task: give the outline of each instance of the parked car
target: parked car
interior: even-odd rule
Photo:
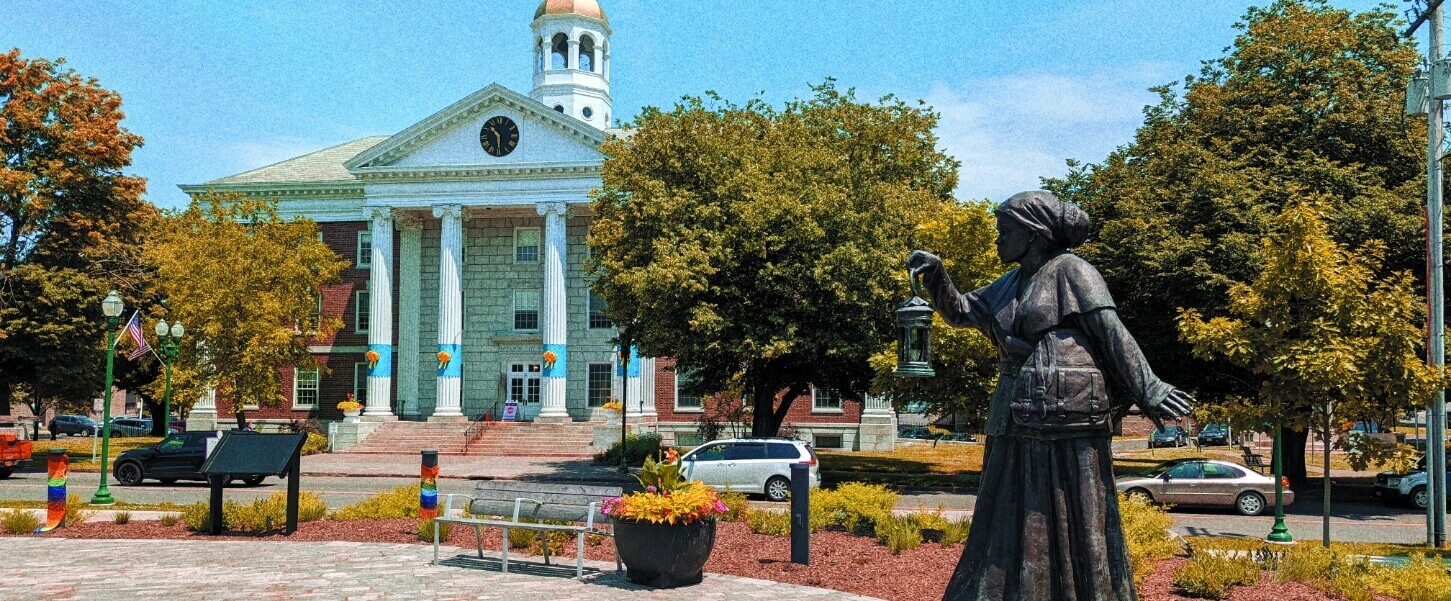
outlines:
[[[928,439],[931,435],[928,427],[904,427],[899,429],[898,438],[911,439]]]
[[[1422,456],[1415,467],[1406,473],[1400,473],[1392,471],[1385,471],[1378,474],[1373,489],[1373,495],[1384,500],[1405,502],[1417,509],[1425,509],[1429,503],[1429,496],[1427,492],[1427,458]]]
[[[99,428],[99,424],[89,417],[81,415],[58,415],[50,421],[47,428],[53,441],[62,433],[69,436],[79,435],[86,436],[94,436]]]
[[[1179,447],[1187,445],[1189,441],[1188,433],[1182,428],[1178,426],[1167,426],[1161,429],[1157,429],[1149,436],[1148,445],[1151,448],[1168,446]]]
[[[150,419],[122,417],[113,417],[110,423],[110,436],[115,437],[127,437],[146,436],[150,434],[152,425]]]
[[[950,433],[941,436],[939,441],[948,442],[976,442],[977,440],[974,435],[966,433]]]
[[[810,484],[814,487],[819,486],[821,481],[817,458],[810,446],[803,441],[785,438],[741,438],[710,441],[701,445],[683,456],[680,461],[683,477],[699,480],[722,491],[728,490],[752,494],[762,494],[770,501],[784,501],[789,497],[791,464],[801,462],[809,463]]]
[[[155,479],[164,484],[170,484],[180,480],[206,480],[200,471],[205,459],[207,439],[219,435],[213,431],[195,431],[182,433],[172,433],[161,442],[151,446],[126,451],[116,458],[113,474],[117,482],[124,485],[137,485],[148,479]],[[265,480],[265,476],[252,476],[240,480],[248,486],[258,485]]]
[[[1229,434],[1228,428],[1225,424],[1217,423],[1213,423],[1205,426],[1198,432],[1197,439],[1198,445],[1203,446],[1221,445],[1226,446],[1230,445]]]
[[[1165,463],[1143,477],[1121,479],[1115,484],[1118,490],[1129,496],[1139,495],[1158,503],[1188,506],[1213,506],[1232,507],[1242,515],[1253,516],[1262,514],[1270,505],[1268,499],[1274,499],[1275,480],[1271,477],[1259,474],[1239,465],[1227,461],[1196,459],[1182,459]],[[1293,503],[1294,495],[1286,480],[1283,493],[1286,506]]]

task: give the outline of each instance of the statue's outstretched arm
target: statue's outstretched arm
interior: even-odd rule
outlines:
[[[1113,308],[1103,308],[1075,316],[1080,327],[1095,345],[1108,376],[1113,378],[1150,419],[1158,423],[1163,418],[1180,419],[1192,409],[1193,398],[1189,395],[1162,381],[1154,374],[1136,341],[1124,326]]]

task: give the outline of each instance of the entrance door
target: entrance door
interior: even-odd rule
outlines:
[[[507,401],[513,401],[518,403],[518,421],[533,421],[540,412],[541,396],[541,366],[537,364],[514,363],[509,365]]]

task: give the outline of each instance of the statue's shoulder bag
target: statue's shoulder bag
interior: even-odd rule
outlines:
[[[1058,327],[1048,331],[1035,344],[1032,352],[1019,370],[1014,398],[1011,404],[1013,422],[1019,427],[1047,434],[1071,434],[1110,430],[1111,410],[1105,377],[1089,341],[1081,330],[1069,327]]]

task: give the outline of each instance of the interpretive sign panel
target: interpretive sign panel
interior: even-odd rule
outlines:
[[[306,439],[306,434],[264,434],[234,431],[224,432],[200,470],[207,478],[210,488],[210,534],[220,534],[224,529],[223,490],[231,480],[253,476],[277,476],[287,478],[287,499],[285,533],[290,534],[297,530],[301,449]]]

